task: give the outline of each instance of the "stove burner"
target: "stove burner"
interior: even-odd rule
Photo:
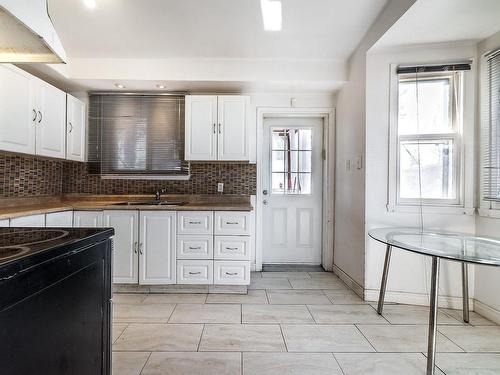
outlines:
[[[29,251],[29,249],[25,247],[19,246],[8,246],[4,247],[0,247],[0,259],[7,259],[9,258],[18,256],[23,254]]]
[[[0,235],[0,249],[4,248],[20,246],[19,247],[27,246],[60,239],[68,236],[69,232],[64,230],[44,229],[25,229],[21,230],[17,230],[13,232],[8,232]]]

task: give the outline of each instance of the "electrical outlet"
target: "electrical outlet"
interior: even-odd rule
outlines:
[[[217,192],[222,193],[223,193],[224,189],[224,183],[218,183],[217,186]]]

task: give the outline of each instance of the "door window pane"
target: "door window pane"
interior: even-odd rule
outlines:
[[[311,149],[312,145],[312,129],[307,129],[290,128],[288,129],[272,129],[272,136],[271,164],[272,172],[272,194],[311,194],[311,173],[312,153]]]
[[[398,132],[400,135],[411,134],[426,134],[447,133],[453,131],[453,125],[451,113],[451,78],[436,78],[434,79],[424,78],[417,79],[404,79],[399,82],[398,117]],[[417,114],[417,89],[418,91],[418,117]]]
[[[457,190],[456,187],[455,169],[453,164],[454,156],[454,143],[452,139],[441,139],[437,140],[427,140],[418,142],[414,140],[400,142],[400,198],[405,199],[417,199],[421,197],[425,199],[456,199]]]

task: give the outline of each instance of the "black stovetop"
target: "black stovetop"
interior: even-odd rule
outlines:
[[[0,266],[9,263],[51,250],[80,243],[90,239],[99,240],[113,235],[113,230],[108,228],[0,228]]]

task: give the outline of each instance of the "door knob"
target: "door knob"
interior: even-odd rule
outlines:
[[[268,190],[264,189],[266,190],[263,190],[263,195],[268,195]]]
[[[267,205],[268,203],[268,201],[267,200],[263,200],[263,205]]]

